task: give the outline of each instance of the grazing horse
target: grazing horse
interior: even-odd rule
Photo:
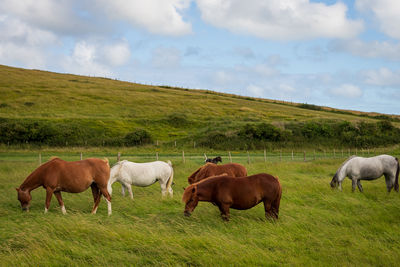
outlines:
[[[374,180],[384,175],[388,193],[394,186],[395,191],[399,192],[398,176],[399,178],[399,163],[398,159],[392,156],[388,155],[381,155],[373,157],[367,158],[355,156],[353,155],[346,160],[339,168],[332,179],[330,184],[332,188],[339,187],[340,191],[342,188],[341,183],[347,175],[352,181],[352,191],[354,192],[357,185],[360,192],[363,192],[363,189],[360,180]]]
[[[206,158],[205,163],[209,163],[208,162],[216,164],[219,162],[223,163],[222,162],[222,158],[219,156],[216,157],[212,159],[208,158]]]
[[[187,187],[184,192],[182,199],[185,205],[184,215],[189,217],[200,201],[206,201],[217,205],[221,213],[222,219],[228,221],[230,208],[241,210],[249,209],[262,202],[264,203],[265,214],[266,218],[278,219],[279,209],[282,190],[279,180],[271,175],[263,173],[245,177],[234,178],[236,177],[222,176],[210,177]]]
[[[221,174],[225,173],[229,176],[236,177],[242,177],[247,176],[247,171],[245,167],[243,165],[235,163],[230,163],[221,165],[217,165],[212,163],[207,163],[201,167],[193,173],[188,177],[188,183],[191,184],[201,181],[201,180],[211,176],[221,175]]]
[[[125,189],[128,189],[129,195],[133,200],[133,195],[131,185],[145,187],[154,184],[157,180],[160,184],[163,197],[168,193],[173,197],[173,191],[171,186],[173,181],[173,174],[174,174],[171,161],[168,160],[167,163],[162,161],[158,161],[145,163],[136,163],[125,160],[123,160],[114,165],[111,169],[110,173],[110,177],[108,185],[108,191],[112,194],[112,184],[117,181],[121,183],[122,187],[122,192],[125,196]]]
[[[91,187],[94,200],[94,205],[92,211],[95,215],[102,195],[106,198],[108,205],[108,214],[111,215],[111,198],[107,190],[107,184],[109,177],[110,169],[108,159],[101,159],[91,158],[79,161],[69,162],[63,160],[59,158],[55,157],[40,166],[29,175],[17,190],[18,194],[18,199],[20,202],[22,210],[29,211],[30,202],[32,198],[30,192],[35,189],[41,186],[45,188],[46,192],[45,213],[48,211],[52,195],[55,195],[61,208],[63,214],[67,213],[61,195],[61,191],[72,193],[80,193]]]

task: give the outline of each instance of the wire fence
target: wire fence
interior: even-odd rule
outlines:
[[[0,161],[12,161],[37,162],[40,164],[47,161],[53,156],[58,156],[66,160],[80,160],[91,157],[108,158],[111,165],[121,160],[127,160],[137,162],[146,162],[160,160],[164,161],[169,160],[176,164],[184,164],[190,162],[200,164],[204,163],[206,158],[212,158],[217,156],[221,157],[223,163],[235,162],[248,164],[264,162],[266,163],[270,162],[309,161],[324,159],[344,159],[352,155],[356,155],[365,157],[369,157],[382,154],[382,150],[368,149],[364,149],[360,150],[356,149],[332,149],[334,150],[316,151],[297,151],[294,150],[290,151],[241,151],[211,152],[209,153],[205,152],[201,153],[197,152],[186,152],[183,150],[180,152],[162,152],[158,151],[142,153],[124,152],[61,152],[57,153],[51,152],[13,152],[9,153],[5,152],[0,153]]]

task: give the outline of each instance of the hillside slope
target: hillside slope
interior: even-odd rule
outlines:
[[[102,78],[53,73],[44,71],[21,69],[0,65],[0,119],[11,121],[42,121],[60,123],[75,122],[78,129],[87,126],[97,131],[103,131],[104,138],[111,136],[122,136],[135,129],[140,128],[145,129],[157,140],[168,141],[192,137],[208,131],[221,129],[225,131],[234,130],[247,123],[257,123],[266,122],[282,128],[284,124],[290,122],[327,121],[331,122],[346,121],[352,122],[365,121],[371,122],[376,121],[370,114],[357,112],[341,111],[336,112],[301,108],[296,104],[277,102],[271,100],[243,97],[203,90],[193,90],[163,86],[150,86]],[[398,116],[391,116],[391,120],[399,120]],[[393,124],[398,126],[398,121]]]

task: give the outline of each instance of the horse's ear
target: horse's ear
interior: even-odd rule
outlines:
[[[183,190],[187,189],[184,187],[183,187],[182,186]]]
[[[15,188],[17,192],[20,191],[20,188]]]

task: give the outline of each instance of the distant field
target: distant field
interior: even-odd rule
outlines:
[[[48,214],[43,214],[45,193],[41,187],[32,192],[33,199],[30,213],[21,213],[15,189],[38,164],[36,151],[2,151],[0,158],[0,251],[1,265],[7,266],[70,265],[86,266],[101,265],[234,265],[279,266],[286,265],[309,266],[397,266],[400,259],[400,212],[400,195],[396,193],[387,194],[384,179],[363,183],[364,193],[351,193],[351,184],[349,180],[344,181],[343,192],[330,189],[329,181],[343,159],[320,159],[313,161],[256,162],[249,164],[243,160],[250,174],[266,172],[279,176],[283,189],[279,221],[272,223],[265,219],[262,204],[246,211],[231,210],[231,221],[227,223],[221,220],[218,209],[209,203],[200,203],[190,218],[183,217],[182,188],[187,186],[187,176],[201,164],[202,159],[188,157],[184,165],[180,159],[173,159],[175,173],[174,198],[162,200],[158,183],[146,188],[133,188],[134,201],[120,195],[120,184],[114,184],[113,215],[108,218],[106,204],[102,199],[97,215],[91,215],[92,199],[90,190],[81,194],[62,193],[68,214],[63,216],[54,197]],[[43,154],[44,161],[52,153],[71,160],[79,158],[77,151],[58,150]],[[84,155],[115,155],[115,151],[84,151]],[[398,149],[391,154],[400,156]],[[116,159],[109,158],[113,163]]]

